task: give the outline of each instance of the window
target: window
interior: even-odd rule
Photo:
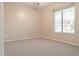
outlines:
[[[68,8],[60,10],[54,12],[54,32],[60,32],[73,33],[75,32],[74,26],[75,20],[75,7],[71,7],[69,8]]]

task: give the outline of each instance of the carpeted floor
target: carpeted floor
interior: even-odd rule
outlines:
[[[5,45],[5,51],[4,52],[5,56],[79,56],[79,47],[70,45],[68,44],[63,43],[51,40],[45,39],[27,39],[25,40],[19,40],[11,42],[6,42]]]

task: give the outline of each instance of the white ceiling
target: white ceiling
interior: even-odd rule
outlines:
[[[37,4],[38,2],[27,2],[23,3],[31,7],[38,9],[42,9],[46,7],[51,4],[53,3],[51,2],[41,2],[40,1],[38,6]]]

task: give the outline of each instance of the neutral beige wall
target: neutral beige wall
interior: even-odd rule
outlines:
[[[0,3],[0,42],[3,41],[4,29],[4,25],[3,14],[3,3]]]
[[[21,39],[32,37],[41,36],[39,35],[40,33],[40,23],[39,25],[40,19],[40,11],[38,10],[32,9],[34,8],[29,7],[26,5],[22,3],[4,3],[4,12],[5,16],[4,14],[5,22],[5,40],[7,41],[8,40]]]
[[[78,17],[79,11],[78,12],[79,8],[79,3],[75,3],[76,11],[76,25],[75,23],[76,27],[76,33],[72,34],[68,33],[57,33],[53,32],[53,9],[60,8],[68,7],[71,3],[54,3],[47,7],[43,10],[39,11],[40,10],[36,10],[29,7],[28,6],[21,3],[4,3],[4,12],[5,16],[4,14],[5,18],[4,16],[5,20],[5,38],[6,42],[8,40],[21,39],[29,37],[35,37],[33,36],[40,37],[38,36],[45,37],[50,37],[50,38],[62,41],[72,42],[73,43],[78,43],[79,45],[79,30],[78,23],[79,25],[78,21],[79,22],[78,18],[79,20],[79,15]],[[24,15],[18,15],[22,13]],[[20,17],[21,16],[23,17]]]
[[[63,8],[66,7],[72,3],[54,3],[52,4],[42,11],[42,15],[43,19],[42,17],[43,25],[42,27],[43,29],[42,33],[43,31],[42,35],[45,37],[47,37],[58,40],[59,42],[59,40],[62,41],[70,42],[74,43],[79,44],[79,3],[75,3],[76,11],[76,22],[75,23],[76,27],[75,30],[76,28],[76,33],[73,34],[69,33],[59,33],[53,32],[53,9],[59,8]]]
[[[4,41],[3,43],[4,39],[4,25],[3,12],[3,3],[0,2],[0,56],[3,55],[4,55]]]

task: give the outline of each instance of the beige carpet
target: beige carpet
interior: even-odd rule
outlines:
[[[5,51],[4,52],[5,56],[70,56],[74,55],[75,56],[79,56],[79,47],[66,44],[58,42],[52,40],[42,39],[27,39],[29,40],[25,39],[27,40],[19,40],[11,42],[6,42],[5,45]]]

